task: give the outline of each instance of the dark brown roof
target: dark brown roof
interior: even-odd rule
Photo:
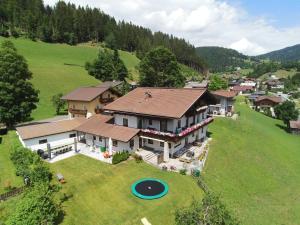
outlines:
[[[83,88],[79,88],[64,96],[60,99],[66,100],[81,101],[85,101],[89,102],[93,100],[109,89],[109,87],[81,87]]]
[[[281,103],[282,101],[281,97],[271,96],[259,96],[256,100],[256,102],[259,102],[263,100],[269,100],[275,103]]]
[[[290,128],[295,129],[300,129],[300,120],[296,121],[290,121]]]
[[[124,82],[121,81],[107,81],[102,83],[98,85],[97,86],[97,87],[101,87],[110,88],[118,86]]]
[[[53,122],[49,122],[40,124],[17,127],[16,130],[23,140],[46,136],[51,135],[63,133],[67,132],[72,131],[77,127],[86,121],[87,119],[82,117],[78,117],[70,120],[64,120]]]
[[[236,96],[238,94],[234,91],[222,90],[218,90],[211,93],[214,95],[219,96],[227,98],[232,98]]]
[[[84,123],[75,129],[77,130],[77,131],[86,133],[99,136],[110,138],[121,141],[126,142],[130,141],[132,138],[138,134],[140,130],[138,129],[121,126],[116,125],[107,123],[106,122],[112,118],[111,116],[101,115],[102,114],[98,114],[91,117]]]
[[[104,107],[104,110],[121,112],[154,116],[173,118],[181,118],[186,112],[206,91],[206,89],[187,89],[183,88],[179,89],[173,88],[137,88],[130,92],[126,95],[118,99]]]

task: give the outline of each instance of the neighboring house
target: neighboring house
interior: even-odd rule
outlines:
[[[164,88],[137,88],[126,95],[118,99],[112,103],[104,107],[104,110],[112,114],[114,118],[114,122],[116,126],[127,127],[131,129],[140,129],[138,146],[154,152],[160,152],[163,156],[164,161],[168,161],[170,156],[174,155],[178,151],[188,145],[196,141],[204,141],[206,138],[207,125],[214,120],[207,117],[208,111],[208,105],[212,97],[205,89],[194,89],[190,88],[186,89]],[[114,143],[118,146],[118,141]],[[135,142],[131,144],[136,146]]]
[[[289,122],[290,132],[294,134],[298,134],[299,136],[300,132],[300,120],[296,121],[291,121]]]
[[[277,89],[284,89],[284,82],[279,80],[280,79],[273,79],[266,81],[265,84],[266,85],[268,90]]]
[[[120,93],[108,85],[101,87],[102,83],[99,87],[85,87],[79,88],[66,95],[61,98],[67,101],[68,107],[68,113],[70,118],[79,117],[84,117],[88,118],[95,114],[101,113],[103,107],[108,104],[112,102],[116,99],[121,96]]]
[[[254,106],[254,103],[258,97],[266,95],[266,92],[264,91],[259,91],[255,92],[248,96],[248,100],[249,100],[252,106]]]
[[[233,86],[231,89],[231,91],[234,91],[241,95],[244,94],[249,94],[254,91],[255,91],[255,87],[251,86],[247,86],[235,85],[237,86]]]
[[[204,80],[200,83],[201,82],[191,81],[190,81],[186,83],[185,88],[208,88],[209,81],[208,80]]]
[[[255,80],[251,79],[246,79],[248,80],[244,80],[241,84],[240,82],[240,86],[250,86],[255,88],[257,86],[257,82]]]
[[[47,144],[50,144],[51,148],[59,147],[61,146],[70,145],[74,143],[74,138],[77,138],[77,133],[74,129],[83,123],[88,119],[82,117],[80,118],[76,118],[67,120],[63,120],[54,122],[50,122],[32,125],[28,125],[16,128],[19,138],[23,146],[31,149],[35,151],[39,149],[46,150],[47,148]]]
[[[272,116],[275,117],[274,108],[277,105],[283,102],[281,97],[271,96],[260,96],[255,100],[254,105],[256,110],[259,111],[264,112],[266,110],[270,110]]]
[[[218,103],[214,105],[209,105],[209,113],[213,115],[230,116],[232,116],[234,112],[234,97],[238,96],[237,95],[237,93],[233,91],[223,90],[218,90],[211,93],[216,97]]]

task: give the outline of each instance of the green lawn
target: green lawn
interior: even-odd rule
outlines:
[[[63,187],[62,192],[73,194],[73,198],[64,203],[63,207],[66,213],[66,215],[62,224],[68,225],[75,224],[93,225],[102,224],[126,224],[130,225],[135,224],[141,224],[140,219],[145,217],[153,224],[174,224],[174,210],[189,205],[193,197],[202,199],[202,192],[191,177],[169,172],[164,172],[145,163],[138,164],[133,160],[116,165],[108,165],[80,155],[51,165],[51,167],[54,173],[62,173],[65,177],[67,182]],[[130,188],[132,183],[138,179],[147,177],[150,177],[162,179],[168,183],[169,187],[169,193],[161,199],[153,200],[142,200],[132,195]]]
[[[4,136],[3,137],[2,144],[0,144],[0,194],[6,192],[4,189],[5,183],[9,182],[10,183],[12,187],[16,187],[21,186],[23,182],[21,178],[16,176],[15,173],[15,168],[10,159],[10,153],[13,149],[14,148],[20,145],[20,144],[15,133],[16,132],[9,132],[9,134]]]
[[[255,225],[264,224],[299,224],[300,216],[300,137],[289,134],[277,126],[282,124],[280,121],[269,118],[248,108],[243,102],[237,103],[237,110],[241,112],[241,117],[236,121],[229,119],[216,119],[214,123],[210,126],[210,130],[213,140],[210,147],[210,151],[205,170],[204,177],[210,188],[220,194],[229,207],[232,209],[243,224]]]
[[[86,61],[90,61],[96,58],[98,51],[98,47],[84,46],[71,46],[64,44],[51,44],[40,42],[34,42],[24,39],[11,39],[20,53],[25,57],[28,62],[30,70],[33,74],[33,79],[31,80],[35,87],[40,90],[40,101],[37,109],[32,114],[33,119],[41,119],[55,116],[55,110],[51,103],[51,97],[55,94],[61,92],[65,94],[81,86],[86,86],[98,84],[100,82],[91,76],[89,76],[84,67]],[[139,61],[135,56],[127,52],[121,52],[120,55],[129,70],[134,74],[136,72],[135,67]],[[0,42],[4,40],[4,38],[0,37]],[[70,66],[64,64],[75,64]]]

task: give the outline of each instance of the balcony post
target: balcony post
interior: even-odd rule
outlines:
[[[169,146],[168,142],[164,142],[164,161],[167,162],[169,161]]]

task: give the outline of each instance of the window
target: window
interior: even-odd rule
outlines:
[[[181,128],[181,120],[178,120],[178,126],[177,124],[178,128]]]
[[[41,139],[43,140],[39,140],[39,144],[44,144],[48,142],[47,139]]]
[[[160,131],[166,132],[167,130],[167,120],[161,120],[160,123]]]
[[[134,139],[130,140],[130,148],[132,149],[134,146]]]
[[[96,136],[93,136],[93,140],[96,141]]]
[[[168,146],[170,150],[171,148],[171,143],[168,143]]]
[[[164,142],[160,142],[160,147],[164,147]]]
[[[114,140],[113,141],[112,143],[114,147],[117,147],[118,145],[118,141]]]
[[[73,133],[69,135],[69,138],[75,138],[77,136],[75,135],[77,134]]]
[[[75,109],[75,104],[73,104],[73,109]]]
[[[149,125],[152,125],[152,119],[149,119]]]
[[[128,127],[128,119],[124,118],[123,119],[123,126]]]
[[[153,144],[153,140],[149,139],[148,140],[148,144]]]
[[[109,92],[108,94],[108,98],[112,97],[111,96]]]
[[[204,133],[204,129],[202,127],[201,129],[201,133]]]
[[[103,137],[99,136],[99,142],[102,142],[102,138]]]
[[[195,133],[192,133],[192,137],[196,136],[195,135]]]
[[[84,110],[86,110],[86,105],[83,105]]]

